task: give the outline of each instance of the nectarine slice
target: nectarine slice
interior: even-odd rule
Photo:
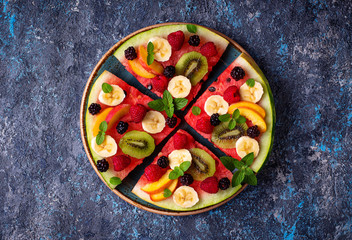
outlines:
[[[167,199],[168,198],[164,197],[164,192],[163,192],[166,188],[162,190],[162,192],[154,194],[151,194],[150,196],[151,200],[155,202],[160,201]],[[167,187],[172,193],[173,193],[176,188],[178,183],[178,179],[176,179],[169,185],[171,186]]]
[[[129,60],[128,63],[133,72],[134,72],[138,75],[145,78],[154,78],[156,75],[150,72],[149,72],[145,69],[142,66],[138,60],[139,59],[135,59],[133,60]]]
[[[169,169],[158,181],[151,183],[147,184],[143,187],[140,189],[147,193],[152,194],[159,193],[161,192],[170,185],[173,181],[174,180],[169,179],[169,173],[173,170]]]
[[[154,62],[150,65],[147,64],[147,59],[148,53],[146,47],[145,47],[142,45],[140,45],[138,49],[138,59],[143,68],[147,70],[147,71],[157,75],[162,75],[164,70],[163,66],[158,62],[156,61],[152,61]]]
[[[267,126],[264,119],[260,116],[257,112],[247,108],[238,108],[240,112],[240,115],[244,116],[247,119],[251,121],[255,125],[257,125],[260,131],[260,132],[264,132],[267,130]]]
[[[233,113],[235,109],[240,108],[248,108],[255,111],[263,118],[265,118],[266,114],[265,110],[260,106],[257,104],[251,102],[245,101],[239,101],[239,102],[231,104],[228,110],[228,113],[231,114]]]
[[[99,131],[99,127],[102,121],[103,122],[106,118],[107,116],[113,108],[111,107],[104,109],[102,112],[97,115],[93,125],[93,135],[94,137],[98,135]]]

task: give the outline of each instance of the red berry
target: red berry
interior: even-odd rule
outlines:
[[[174,136],[174,148],[177,149],[182,149],[186,146],[187,142],[187,136],[183,134],[179,133],[176,133]]]
[[[162,76],[157,76],[152,79],[152,84],[155,90],[162,93],[167,87],[168,83],[168,79],[164,76],[160,75]]]
[[[218,183],[217,178],[213,176],[214,177],[209,177],[202,181],[200,185],[200,188],[204,191],[208,193],[210,193],[214,194],[218,192]]]
[[[212,126],[210,121],[210,117],[203,117],[199,119],[198,120],[196,126],[197,130],[202,131],[200,132],[208,133],[208,134],[212,133],[214,126]]]
[[[229,104],[234,103],[240,101],[240,96],[238,88],[235,86],[232,86],[228,87],[225,91],[223,96],[224,100],[228,102]]]
[[[208,42],[206,43],[202,46],[200,50],[202,55],[204,55],[206,57],[211,57],[217,55],[218,52],[217,51],[215,46],[213,42]]]
[[[148,181],[154,182],[159,180],[165,173],[166,172],[166,168],[164,169],[159,166],[155,164],[152,164],[147,167],[146,168],[144,173]]]
[[[121,171],[123,170],[130,165],[131,161],[132,160],[128,157],[124,155],[117,155],[119,156],[114,156],[112,159],[114,167],[114,170],[117,171]]]
[[[184,33],[182,31],[178,31],[176,32],[170,33],[167,38],[171,46],[173,51],[177,51],[180,50],[184,42],[185,36],[184,38]]]
[[[129,113],[131,116],[133,122],[137,123],[141,122],[146,114],[147,110],[144,106],[140,104],[137,104],[130,107]]]

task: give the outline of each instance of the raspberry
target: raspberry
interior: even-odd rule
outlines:
[[[132,160],[128,157],[124,155],[117,155],[119,156],[114,156],[112,159],[114,167],[114,170],[117,171],[121,171],[123,170],[130,165],[131,161]]]
[[[217,51],[215,46],[213,42],[208,42],[204,44],[200,49],[202,55],[206,57],[211,57],[217,55],[218,52]]]
[[[221,190],[227,190],[225,189],[229,188],[230,184],[230,180],[226,177],[221,179],[220,180],[218,186]]]
[[[174,136],[174,148],[177,149],[182,149],[186,146],[187,142],[187,136],[183,134],[179,133],[176,133]]]
[[[125,58],[128,60],[135,60],[133,59],[137,58],[137,54],[136,51],[133,46],[128,47],[124,52],[125,56]]]
[[[89,107],[88,109],[90,114],[94,115],[100,112],[101,108],[101,107],[100,105],[96,103],[92,103]]]
[[[165,174],[166,170],[155,164],[152,164],[145,168],[145,172],[144,173],[148,181],[154,182],[157,181]]]
[[[122,134],[126,132],[128,128],[128,123],[126,122],[121,121],[117,124],[116,129],[119,134]]]
[[[209,177],[207,178],[201,182],[200,187],[202,190],[208,193],[212,193],[214,194],[218,192],[218,182],[216,177]]]
[[[212,133],[214,126],[211,125],[210,118],[208,117],[203,117],[199,119],[198,120],[196,126],[197,130],[198,130],[205,133],[209,134]]]
[[[192,176],[192,175],[185,173],[184,175],[180,177],[180,181],[181,185],[183,185],[188,186],[192,184],[194,180]]]
[[[211,125],[213,126],[217,126],[222,122],[219,120],[219,116],[221,116],[217,113],[213,114],[212,113],[210,120]]]
[[[147,110],[144,106],[140,104],[137,104],[130,107],[129,113],[131,116],[133,122],[137,123],[141,122],[146,114]]]
[[[165,77],[170,78],[172,78],[175,74],[175,67],[171,65],[169,66],[168,66],[165,68],[163,73]]]
[[[169,165],[169,161],[168,157],[164,156],[161,156],[157,161],[157,165],[161,167],[162,168],[167,168]]]
[[[168,79],[164,76],[156,76],[156,77],[152,79],[152,84],[155,90],[161,93],[164,92],[164,91],[167,87],[168,83]]]
[[[172,118],[167,117],[166,119],[166,123],[170,128],[174,128],[176,126],[177,122],[177,118],[176,117],[172,117]]]
[[[176,32],[170,33],[167,38],[168,41],[171,46],[173,51],[177,51],[180,50],[184,42],[185,36],[184,38],[184,33],[182,31],[178,31]]]
[[[192,46],[198,46],[200,43],[200,39],[198,35],[192,35],[189,39],[188,43]]]
[[[240,67],[234,67],[233,70],[232,69],[230,76],[231,74],[231,77],[237,81],[238,81],[244,77],[245,75],[245,74],[244,70]]]
[[[232,86],[228,87],[225,91],[223,96],[224,100],[228,102],[229,104],[234,103],[240,101],[240,95],[237,87],[235,86]]]
[[[247,135],[252,138],[258,137],[260,134],[260,130],[259,130],[257,125],[253,126],[247,129]]]
[[[97,165],[97,169],[101,172],[106,172],[109,168],[109,164],[107,160],[105,159],[101,159],[103,160],[98,160],[96,164]]]

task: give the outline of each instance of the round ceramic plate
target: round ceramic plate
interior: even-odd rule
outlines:
[[[126,41],[137,34],[162,26],[183,24],[190,24],[188,23],[164,23],[147,27],[139,30],[127,36],[117,43],[103,56],[95,67],[88,80],[83,94],[80,112],[80,121],[81,135],[84,147],[90,162],[93,168],[100,178],[106,184],[104,180],[98,171],[88,145],[86,134],[85,121],[85,116],[88,108],[87,104],[90,91],[97,77],[105,70],[107,70],[125,80],[125,78],[129,78],[127,82],[132,82],[134,86],[139,85],[138,81],[129,74],[127,72],[120,62],[112,54]],[[162,208],[154,205],[141,199],[132,193],[131,190],[136,183],[143,172],[143,170],[146,165],[143,163],[130,173],[119,186],[112,190],[118,196],[129,203],[139,208],[155,213],[166,215],[180,216],[187,215],[191,215],[205,212],[218,207],[224,204],[232,199],[246,188],[247,184],[243,185],[236,193],[229,198],[222,201],[214,205],[206,207],[201,209],[189,211],[175,211]],[[233,40],[226,36],[212,29],[206,28],[229,41],[229,45],[217,65],[212,70],[220,73],[238,57],[242,53],[248,54],[244,49]],[[271,91],[268,83],[264,77],[266,83],[272,105],[272,123],[271,141],[267,157],[267,159],[270,153],[273,141],[275,121],[275,111]],[[253,59],[251,59],[252,64],[256,65]],[[149,95],[148,91],[143,93]],[[258,67],[256,66],[257,70],[260,71]],[[198,26],[200,25],[192,24]]]

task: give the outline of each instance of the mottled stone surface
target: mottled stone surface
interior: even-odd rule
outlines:
[[[351,59],[352,49],[352,1],[274,1],[269,3],[258,0],[233,3],[217,0],[204,3],[178,0],[149,3],[145,1],[70,1],[1,1],[0,8],[0,177],[2,189],[0,193],[0,239],[167,239],[171,238],[186,239],[352,239],[352,169],[351,165],[352,95]],[[233,38],[251,54],[266,75],[272,87],[277,113],[276,137],[273,152],[267,164],[258,176],[258,187],[249,187],[236,198],[222,207],[200,215],[184,217],[159,216],[136,208],[117,197],[102,183],[91,167],[83,149],[79,129],[79,112],[81,96],[86,82],[95,65],[107,50],[123,37],[145,26],[168,21],[189,21],[213,28]]]

